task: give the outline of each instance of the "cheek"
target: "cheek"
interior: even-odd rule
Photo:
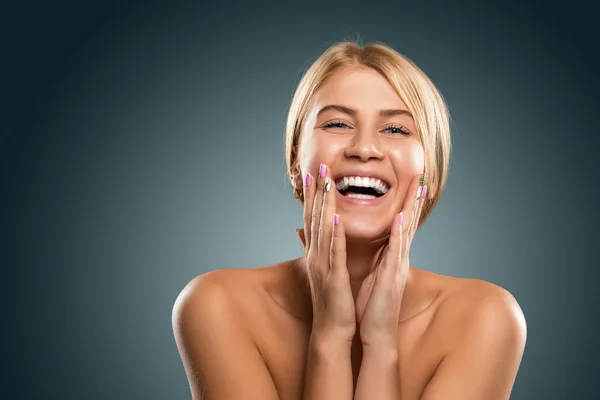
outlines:
[[[313,172],[318,170],[320,164],[323,163],[330,167],[332,165],[332,161],[336,158],[339,151],[343,148],[342,144],[337,142],[327,135],[310,134],[306,136],[304,140],[301,141],[299,148],[299,161],[301,170]]]
[[[403,171],[412,175],[423,172],[425,163],[424,151],[422,146],[417,140],[410,143],[404,143],[403,145],[393,149],[391,153],[394,165],[398,171]]]

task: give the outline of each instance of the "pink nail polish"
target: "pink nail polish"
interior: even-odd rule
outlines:
[[[334,225],[337,225],[335,226],[339,225],[340,218],[338,214],[334,214]]]
[[[427,190],[427,185],[423,186],[421,193],[421,197],[422,199],[426,198]]]
[[[305,183],[306,187],[309,187],[311,182],[311,177],[310,173],[307,173],[305,177]]]
[[[403,219],[403,212],[399,212],[401,213],[398,216],[398,222],[401,226],[402,225]]]
[[[319,176],[322,178],[324,178],[326,174],[326,166],[324,164],[320,164],[319,172]]]

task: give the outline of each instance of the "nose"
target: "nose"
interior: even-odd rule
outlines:
[[[383,158],[383,150],[377,134],[364,130],[356,130],[356,132],[353,136],[348,146],[346,147],[345,152],[346,157],[353,158],[358,158],[362,161],[367,161],[371,159],[379,159]]]

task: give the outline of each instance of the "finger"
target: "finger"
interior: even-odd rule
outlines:
[[[411,228],[412,220],[414,214],[415,206],[419,197],[420,199],[422,189],[420,185],[420,181],[423,175],[415,175],[412,180],[410,184],[406,194],[402,210],[401,210],[404,216],[403,225],[404,229],[403,229],[405,236]]]
[[[404,205],[402,211],[403,215],[404,215],[402,227],[403,245],[402,252],[404,256],[410,244],[411,233],[413,228],[414,219],[417,211],[418,201],[421,197],[422,189],[420,185],[423,175],[416,175],[410,185],[406,195]]]
[[[425,173],[421,177],[419,185],[420,185],[417,194],[416,203],[414,209],[414,214],[412,218],[412,221],[409,234],[411,239],[413,238],[418,228],[420,216],[425,197],[427,193],[427,187],[425,184]]]
[[[320,222],[322,211],[322,205],[324,193],[324,186],[326,174],[326,166],[322,163],[319,168],[319,172],[316,180],[316,184],[311,214],[311,232],[310,236],[311,250],[316,251],[316,254],[320,254],[319,251]]]
[[[346,241],[344,227],[341,218],[338,214],[334,214],[333,223],[333,230],[331,244],[331,258],[330,260],[332,273],[336,275],[346,275],[348,272],[346,266]]]
[[[423,185],[421,191],[421,195],[419,199],[417,201],[418,205],[416,208],[416,212],[414,218],[414,223],[413,230],[411,233],[411,237],[414,237],[419,226],[421,216],[423,207],[426,199],[427,199],[427,192],[428,188],[427,185]]]
[[[313,200],[315,192],[315,186],[316,184],[313,176],[309,173],[306,173],[304,180],[304,213],[303,217],[304,221],[305,245],[304,244],[306,252],[310,247],[312,215]]]
[[[393,265],[397,265],[401,260],[402,236],[402,225],[404,218],[403,211],[396,216],[393,226],[392,226],[388,249],[388,253],[387,258],[391,261]]]
[[[331,250],[334,212],[336,208],[335,197],[335,190],[333,179],[329,176],[329,172],[326,168],[325,175],[323,193],[321,208],[320,224],[319,229],[319,241],[318,243],[320,256],[327,261],[329,267],[329,259]]]
[[[400,216],[399,221],[399,242],[398,244],[399,248],[398,252],[397,259],[398,266],[394,272],[396,273],[395,278],[393,276],[390,280],[394,279],[393,281],[400,284],[401,287],[403,288],[408,278],[409,267],[408,256],[408,252],[404,252],[404,237],[403,233],[404,227],[404,220],[403,216]]]
[[[403,239],[402,234],[402,225],[404,218],[403,211],[399,214],[395,216],[392,227],[386,255],[384,260],[379,267],[375,285],[378,287],[392,287],[391,284],[395,281],[394,278],[398,273],[401,267],[403,259],[402,252],[402,243]]]

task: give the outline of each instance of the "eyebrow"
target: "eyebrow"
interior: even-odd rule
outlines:
[[[347,114],[351,116],[355,116],[357,114],[357,110],[352,109],[344,106],[338,105],[327,105],[320,109],[317,115],[317,117],[326,111],[331,110],[336,110],[343,113]],[[379,111],[379,115],[383,117],[388,117],[398,115],[406,115],[412,118],[412,114],[407,110],[399,109],[384,109]]]

